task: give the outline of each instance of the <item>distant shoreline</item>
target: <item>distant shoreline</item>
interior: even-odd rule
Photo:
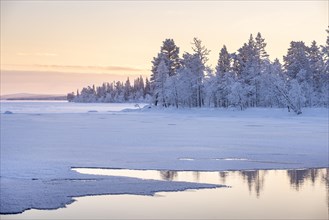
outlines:
[[[52,101],[50,100],[57,101],[65,101],[67,100],[66,96],[59,96],[61,97],[56,97],[40,98],[8,98],[2,99],[0,100],[13,101],[44,101],[42,100],[47,101]]]
[[[34,101],[32,100],[41,101],[54,100],[56,101],[61,100],[65,101],[67,100],[67,96],[62,94],[35,94],[23,93],[19,93],[17,94],[11,94],[0,96],[0,100],[15,101]]]

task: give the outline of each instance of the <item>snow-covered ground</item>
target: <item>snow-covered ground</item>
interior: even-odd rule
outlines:
[[[8,111],[15,113],[28,113],[35,114],[44,113],[42,114],[49,113],[79,113],[94,112],[98,112],[119,111],[126,108],[133,109],[137,109],[144,106],[145,104],[138,103],[139,107],[134,103],[118,103],[114,104],[106,103],[76,103],[64,101],[12,101],[0,100],[1,109],[1,113]]]
[[[249,109],[242,111],[215,109],[168,109],[164,110],[150,109],[141,110],[123,111],[99,110],[96,105],[90,104],[82,111],[62,111],[65,113],[36,112],[32,109],[25,110],[16,106],[16,110],[1,103],[1,112],[11,111],[15,114],[1,114],[1,213],[18,213],[30,208],[45,209],[62,207],[71,202],[72,197],[101,194],[130,194],[151,195],[159,191],[174,191],[192,188],[211,188],[217,185],[180,182],[169,182],[121,177],[86,175],[72,171],[70,167],[105,167],[134,169],[197,170],[224,170],[328,167],[328,109],[304,109],[302,115],[289,114],[286,109]]]

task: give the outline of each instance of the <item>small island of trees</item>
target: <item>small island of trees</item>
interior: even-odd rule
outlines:
[[[194,38],[192,45],[193,53],[184,53],[180,58],[179,48],[172,39],[165,39],[157,56],[153,58],[151,77],[144,80],[141,76],[137,78],[131,83],[129,78],[124,82],[103,83],[100,87],[88,86],[79,91],[67,95],[68,100],[74,102],[152,102],[155,106],[170,107],[208,107],[221,108],[236,107],[242,110],[251,107],[287,107],[300,115],[302,107],[329,107],[329,35],[327,36],[326,45],[318,46],[314,40],[308,47],[303,41],[292,41],[287,53],[283,58],[283,66],[278,59],[271,61],[266,51],[266,41],[259,32],[255,38],[251,34],[248,41],[236,52],[230,53],[224,44],[220,52],[216,68],[212,69],[207,65],[209,50],[203,45],[201,40]]]

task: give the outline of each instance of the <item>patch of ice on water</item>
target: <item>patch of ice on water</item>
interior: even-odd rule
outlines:
[[[178,160],[187,161],[194,161],[196,159],[190,158],[178,158]]]
[[[243,158],[219,158],[215,160],[220,160],[235,161],[246,161],[249,159]]]
[[[237,158],[231,157],[231,158],[229,157],[227,158],[211,158],[207,160],[224,161],[222,160],[227,161],[252,161],[246,158]]]

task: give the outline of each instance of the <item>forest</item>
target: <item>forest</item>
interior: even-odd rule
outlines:
[[[214,70],[207,65],[210,50],[205,47],[200,39],[194,38],[192,44],[193,53],[184,53],[181,57],[179,48],[172,39],[165,39],[158,54],[153,59],[150,79],[141,77],[134,79],[132,84],[129,78],[124,82],[118,82],[104,83],[99,86],[87,86],[80,91],[69,93],[66,98],[72,102],[148,102],[160,107],[173,107],[177,108],[188,107],[238,108],[242,110],[251,107],[284,107],[300,115],[303,107],[329,107],[329,28],[325,45],[319,45],[314,41],[308,46],[302,41],[292,41],[282,63],[277,59],[271,61],[267,52],[265,40],[259,32],[254,39],[252,33],[249,39],[237,52],[230,53],[224,45],[220,51],[217,65]]]

